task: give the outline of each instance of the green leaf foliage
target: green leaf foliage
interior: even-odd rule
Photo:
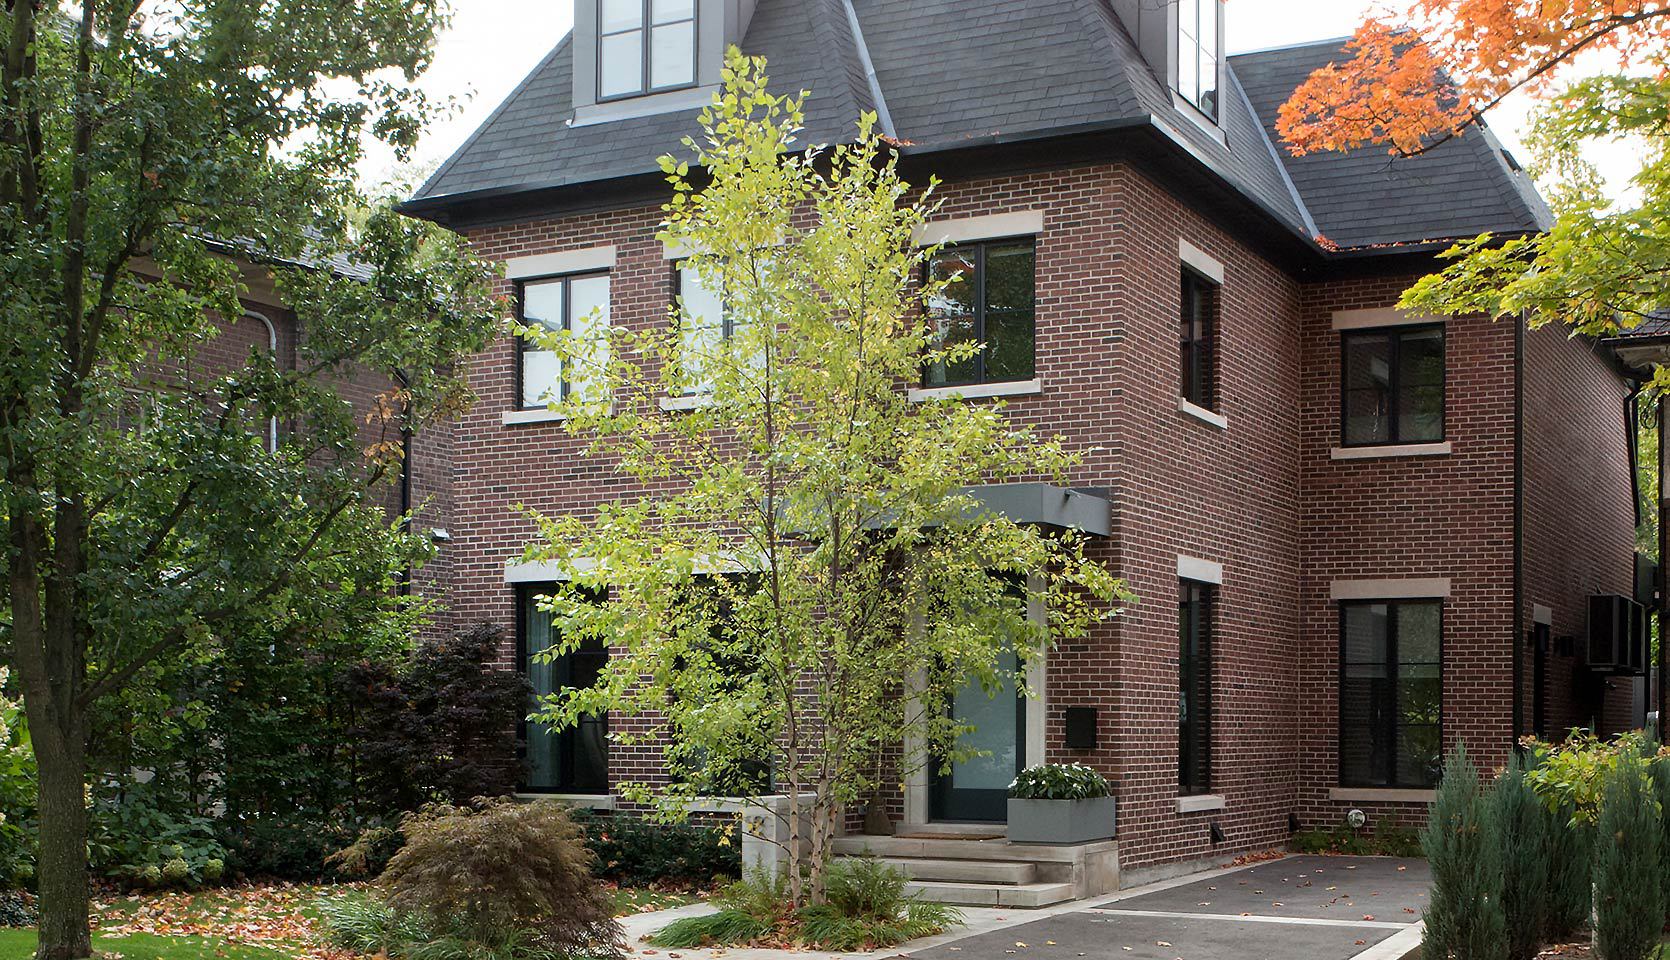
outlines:
[[[1084,764],[1041,764],[1028,767],[1019,774],[1008,788],[1009,797],[1019,799],[1077,800],[1106,797],[1110,795],[1110,786],[1101,774]]]
[[[512,942],[563,956],[606,958],[624,954],[624,938],[613,916],[613,899],[589,874],[592,860],[579,831],[560,804],[548,802],[522,803],[500,800],[484,801],[467,808],[438,805],[409,816],[401,826],[406,842],[377,881],[380,889],[397,916],[411,917],[442,939],[488,945]],[[410,951],[417,960],[421,951]]]
[[[1607,774],[1595,832],[1594,863],[1595,905],[1595,947],[1600,960],[1644,960],[1657,952],[1664,916],[1661,848],[1663,827],[1649,762],[1636,752],[1620,753]]]
[[[674,771],[717,770],[735,784],[763,766],[772,780],[753,786],[789,795],[789,824],[811,823],[810,888],[802,885],[800,847],[790,844],[790,899],[818,901],[837,810],[855,806],[909,773],[883,763],[909,737],[926,748],[904,766],[941,762],[965,751],[947,703],[956,686],[972,679],[989,691],[1024,679],[1025,666],[1054,641],[1071,640],[1117,612],[1130,596],[1075,533],[1049,533],[980,509],[968,487],[1017,480],[1063,481],[1080,456],[1005,415],[1002,405],[945,400],[912,403],[904,387],[920,380],[923,363],[969,356],[978,344],[939,345],[920,318],[921,305],[944,292],[945,281],[918,282],[930,251],[915,247],[911,235],[933,210],[932,191],[905,184],[870,115],[860,119],[854,144],[794,152],[803,97],[769,93],[763,63],[731,51],[723,88],[701,115],[702,135],[687,142],[702,170],[663,158],[672,196],[658,240],[691,253],[684,263],[722,291],[733,336],[705,345],[680,336],[684,308],[675,303],[665,324],[610,327],[606,340],[524,330],[586,386],[556,404],[571,431],[638,489],[589,513],[538,517],[542,538],[527,555],[561,571],[547,606],[562,637],[545,655],[561,655],[587,641],[607,643],[612,655],[594,687],[564,691],[540,706],[540,720],[561,727],[602,710],[633,719],[610,732],[619,742],[663,744]],[[621,785],[621,791],[674,817],[701,788],[702,776],[679,776],[671,783]],[[694,394],[671,414],[660,401]]]
[[[1459,745],[1446,756],[1443,774],[1421,840],[1432,874],[1429,902],[1423,917],[1425,924],[1421,952],[1429,960],[1505,960],[1509,953],[1503,902],[1502,845],[1494,804],[1464,746]]]

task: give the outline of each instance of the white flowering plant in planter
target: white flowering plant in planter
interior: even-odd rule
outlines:
[[[1098,772],[1083,764],[1040,764],[1026,768],[1009,785],[1008,794],[1011,798],[1039,800],[1076,800],[1108,797],[1111,791],[1107,780]]]
[[[1007,807],[1007,835],[1010,842],[1046,844],[1084,844],[1112,838],[1115,832],[1115,801],[1108,780],[1087,765],[1076,764],[1040,764],[1023,770],[1010,785]]]

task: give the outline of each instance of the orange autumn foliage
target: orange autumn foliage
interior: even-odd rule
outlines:
[[[1386,14],[1369,18],[1346,45],[1353,59],[1316,70],[1281,108],[1277,128],[1295,155],[1385,143],[1395,154],[1412,155],[1458,133],[1510,93],[1523,88],[1540,89],[1580,52],[1605,52],[1624,64],[1647,64],[1662,76],[1670,67],[1670,0],[1414,0],[1408,13],[1395,22]]]

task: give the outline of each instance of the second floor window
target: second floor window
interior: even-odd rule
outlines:
[[[682,394],[694,396],[710,392],[712,388],[711,379],[704,369],[706,359],[716,356],[733,333],[732,320],[725,309],[723,297],[716,281],[704,277],[694,268],[682,263],[676,269],[675,293],[681,306],[678,320]]]
[[[973,341],[984,345],[977,353],[960,361],[931,363],[924,372],[924,387],[939,387],[1032,380],[1035,376],[1035,255],[1031,239],[964,244],[942,250],[927,267],[934,280],[961,279],[949,284],[927,304],[927,314],[939,344],[948,345]]]
[[[1197,406],[1206,409],[1216,409],[1217,286],[1191,270],[1184,269],[1182,273],[1180,325],[1181,379],[1180,397]]]
[[[1445,332],[1442,324],[1352,331],[1342,334],[1342,441],[1345,446],[1384,445],[1439,442],[1445,438]]]
[[[1217,48],[1218,34],[1218,0],[1180,0],[1178,7],[1178,91],[1184,99],[1214,121],[1218,120],[1218,99],[1219,56]]]
[[[607,272],[524,281],[521,285],[519,296],[520,320],[527,327],[543,326],[548,331],[574,331],[577,335],[601,337],[606,334],[609,308],[609,277]],[[551,403],[585,396],[589,374],[594,381],[596,372],[579,369],[564,371],[562,359],[555,353],[525,339],[518,339],[518,402],[521,409],[536,409]]]
[[[1179,793],[1185,795],[1209,793],[1211,788],[1211,659],[1212,596],[1214,589],[1211,585],[1185,579],[1180,583],[1179,732]]]
[[[600,0],[598,63],[598,98],[606,100],[689,86],[695,83],[696,40],[695,0]]]

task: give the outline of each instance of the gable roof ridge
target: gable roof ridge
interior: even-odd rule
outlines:
[[[841,0],[853,38],[861,66],[864,72],[882,133],[895,140],[899,139],[898,132],[891,117],[873,60],[862,32],[861,24],[851,0]]]
[[[854,75],[856,65],[849,55],[856,40],[843,10],[836,10],[837,5],[844,5],[842,0],[820,0],[815,5],[818,12],[813,32],[824,37],[826,42],[819,45],[828,55],[825,61],[828,67],[825,79],[838,85],[845,106],[838,114],[855,120],[863,110],[863,99],[856,88],[857,79]]]
[[[1316,239],[1321,233],[1309,209],[1291,176],[1281,152],[1275,145],[1233,68],[1226,60],[1224,65],[1225,73],[1252,121],[1258,135],[1270,152],[1271,158],[1292,199],[1310,239]]]
[[[440,166],[419,186],[410,199],[414,200],[430,197],[432,188],[438,186],[442,179],[494,124],[494,123],[545,70],[573,40],[572,28],[524,77],[517,85]]]

